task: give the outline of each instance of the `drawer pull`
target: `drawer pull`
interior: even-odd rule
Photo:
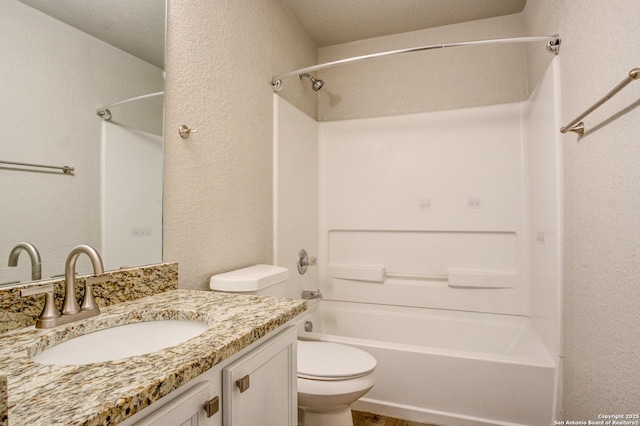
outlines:
[[[216,414],[219,410],[219,397],[217,396],[212,399],[206,402],[205,401],[204,407],[203,407],[206,413],[208,418],[209,418]]]
[[[249,375],[245,375],[245,376],[235,381],[236,385],[240,390],[241,393],[245,392],[250,386],[250,380]]]

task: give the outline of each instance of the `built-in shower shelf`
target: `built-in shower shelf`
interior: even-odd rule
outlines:
[[[402,279],[433,281],[446,281],[449,287],[458,288],[482,288],[486,289],[495,288],[513,288],[516,286],[518,274],[514,271],[496,271],[461,269],[449,269],[443,274],[423,274],[392,272],[387,272],[386,268],[382,266],[366,265],[340,265],[332,264],[328,266],[328,277],[346,280],[361,281],[376,283],[384,283],[387,277]]]
[[[329,277],[351,280],[376,282],[381,283],[385,281],[386,269],[381,266],[373,266],[369,265],[365,266],[361,265],[329,265],[328,269],[329,273]]]
[[[516,286],[517,272],[490,271],[468,270],[463,270],[449,269],[447,273],[448,286],[456,288],[512,288]]]

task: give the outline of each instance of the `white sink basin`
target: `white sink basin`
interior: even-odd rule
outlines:
[[[32,361],[42,364],[55,365],[77,365],[116,360],[146,354],[177,345],[199,335],[208,329],[208,325],[197,321],[181,320],[159,320],[135,323],[108,328],[82,335],[60,343],[50,347],[33,357]]]

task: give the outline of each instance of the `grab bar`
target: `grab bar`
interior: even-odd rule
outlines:
[[[631,82],[640,78],[640,68],[634,68],[629,72],[628,76],[601,99],[572,121],[560,129],[560,132],[564,134],[569,131],[575,132],[582,137],[584,134],[584,124],[581,120],[602,105],[625,87]]]
[[[65,174],[70,174],[74,171],[74,167],[64,166],[56,166],[44,165],[29,163],[14,162],[8,161],[4,161],[0,160],[1,164],[13,165],[40,168],[54,169],[61,170]]]

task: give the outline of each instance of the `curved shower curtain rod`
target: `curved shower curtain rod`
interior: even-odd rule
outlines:
[[[131,98],[116,102],[100,108],[96,110],[96,114],[106,121],[110,120],[112,116],[109,108],[122,104],[130,102],[164,95],[164,91],[160,91],[162,92],[157,92],[149,94],[139,96]]]
[[[297,76],[303,73],[308,73],[349,63],[364,60],[401,54],[448,48],[497,44],[505,44],[529,42],[543,41],[547,41],[547,50],[557,56],[561,40],[558,34],[554,35],[546,36],[516,37],[514,38],[492,39],[475,41],[448,43],[424,46],[388,51],[371,54],[343,59],[300,69],[273,77],[271,83],[275,92],[281,91],[282,85],[282,79]]]

